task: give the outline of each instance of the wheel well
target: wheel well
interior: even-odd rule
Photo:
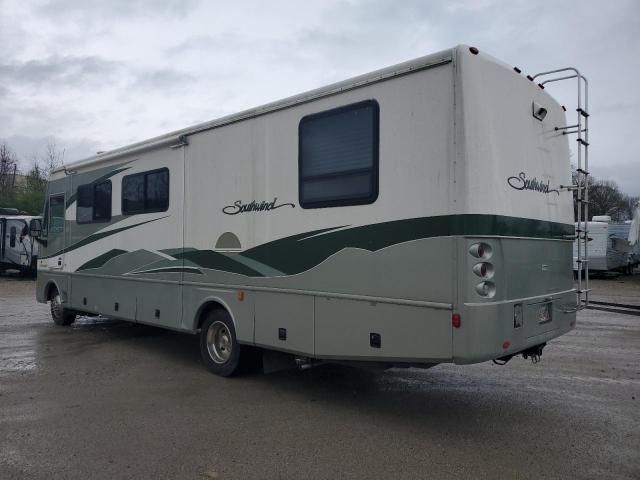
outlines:
[[[45,292],[45,299],[47,300],[51,300],[52,294],[54,290],[58,290],[57,285],[53,282],[49,282],[46,287]]]
[[[196,315],[196,330],[200,329],[202,324],[206,318],[209,313],[214,310],[218,310],[218,309],[227,311],[226,307],[222,304],[216,301],[208,301],[201,306],[198,311]]]

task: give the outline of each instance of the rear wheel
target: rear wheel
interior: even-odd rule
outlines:
[[[57,325],[66,326],[71,324],[75,321],[76,315],[68,310],[64,308],[61,298],[60,294],[55,286],[51,292],[50,301],[50,307],[51,315],[53,320]]]
[[[209,370],[218,375],[226,377],[235,375],[249,369],[256,364],[256,354],[255,349],[249,346],[242,345],[237,342],[235,328],[228,312],[221,309],[217,309],[208,313],[206,318],[202,325],[200,335],[200,347],[202,359]]]

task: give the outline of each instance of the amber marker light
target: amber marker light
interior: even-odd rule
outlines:
[[[243,301],[244,299],[244,292],[242,291],[238,291],[236,294],[237,300],[239,301]]]

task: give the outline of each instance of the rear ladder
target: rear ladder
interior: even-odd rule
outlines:
[[[588,91],[588,81],[578,70],[572,67],[568,67],[539,73],[533,76],[532,79],[543,77],[548,78],[539,84],[543,86],[548,83],[572,79],[577,79],[577,120],[575,124],[555,127],[555,131],[561,131],[563,135],[577,134],[577,167],[573,176],[573,184],[561,187],[566,190],[575,191],[577,195],[575,199],[577,212],[576,227],[577,256],[576,260],[577,268],[577,309],[587,308],[589,301],[589,290],[588,231],[588,212],[589,208],[588,193],[589,178],[588,161],[589,134]],[[568,75],[556,76],[567,71]]]

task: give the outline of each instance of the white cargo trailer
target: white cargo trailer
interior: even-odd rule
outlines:
[[[571,182],[569,152],[563,108],[538,84],[472,47],[461,46],[93,157],[54,172],[48,189],[37,290],[38,301],[50,302],[55,323],[69,324],[78,313],[96,314],[200,334],[202,357],[210,370],[228,376],[256,358],[256,352],[285,352],[303,366],[321,361],[428,366],[444,362],[466,364],[523,354],[537,356],[546,342],[574,328],[577,308],[571,260],[574,230],[572,194],[562,188]]]

